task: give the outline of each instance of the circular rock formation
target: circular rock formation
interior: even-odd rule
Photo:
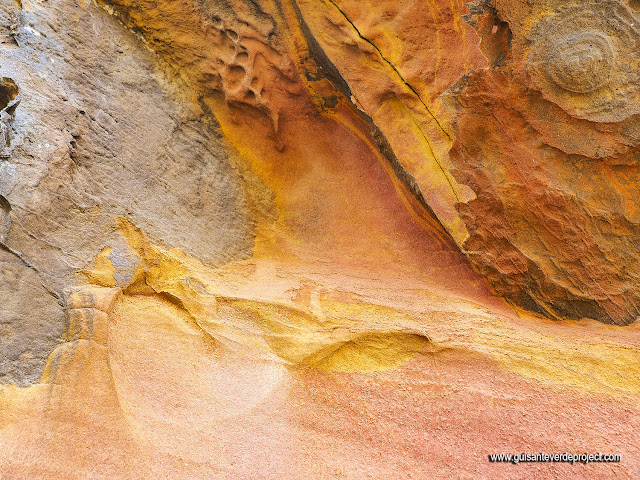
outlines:
[[[614,56],[608,38],[597,32],[586,32],[582,34],[573,35],[555,47],[551,52],[548,59],[548,65],[549,73],[557,85],[567,90],[578,93],[588,93],[594,91],[609,82],[610,70],[614,62]]]
[[[640,49],[640,31],[636,25],[640,24],[624,5],[616,1],[603,1],[572,6],[544,18],[528,35],[533,45],[528,61],[529,71],[536,85],[545,97],[576,117],[599,122],[618,122],[640,112],[640,57],[637,53]]]

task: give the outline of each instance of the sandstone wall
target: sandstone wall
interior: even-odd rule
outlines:
[[[0,479],[26,479],[605,478],[639,477],[640,367],[638,268],[637,161],[639,142],[640,8],[635,1],[428,0],[361,2],[349,0],[0,0]],[[488,453],[618,453],[621,463],[507,465],[488,463]]]

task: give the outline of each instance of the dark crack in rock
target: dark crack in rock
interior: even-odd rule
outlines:
[[[6,157],[10,155],[11,151],[11,124],[13,120],[15,110],[21,99],[20,89],[14,80],[8,77],[2,77],[0,80],[0,157]]]

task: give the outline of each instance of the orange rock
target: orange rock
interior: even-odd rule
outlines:
[[[456,138],[451,155],[457,169],[456,178],[473,189],[478,197],[459,206],[470,236],[461,247],[497,291],[518,305],[554,318],[590,318],[609,323],[628,324],[637,319],[639,303],[636,250],[640,242],[637,211],[637,154],[640,139],[635,132],[639,125],[635,112],[637,61],[627,50],[640,40],[633,10],[619,1],[593,3],[541,2],[524,7],[520,2],[501,1],[492,6],[476,1],[472,22],[483,37],[483,48],[492,68],[472,72],[450,89],[450,104],[457,113]]]

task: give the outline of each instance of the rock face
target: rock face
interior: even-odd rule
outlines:
[[[459,206],[470,236],[462,244],[462,249],[499,293],[519,305],[553,318],[591,318],[607,323],[627,324],[636,320],[640,303],[637,277],[639,236],[637,160],[640,130],[638,89],[640,28],[633,8],[623,2],[533,2],[525,7],[519,2],[474,2],[469,22],[477,28],[492,68],[471,72],[450,89],[450,103],[457,113],[455,142],[451,154],[458,181],[472,187],[478,197]]]
[[[461,0],[359,2],[354,0],[57,0],[0,0],[0,353],[0,479],[97,479],[544,478],[639,478],[640,370],[638,263],[637,160],[640,135],[638,86],[640,27],[638,2],[478,1],[467,5]],[[622,462],[506,465],[487,461],[488,453],[620,453]]]
[[[12,41],[2,46],[2,71],[13,80],[5,80],[8,101],[0,116],[13,115],[11,123],[4,121],[13,151],[10,157],[0,160],[0,191],[3,201],[2,237],[5,279],[0,283],[2,323],[5,330],[2,359],[7,365],[0,377],[21,384],[37,382],[47,357],[66,329],[65,315],[60,305],[63,289],[74,283],[73,277],[103,246],[114,229],[113,217],[127,217],[168,244],[177,245],[213,265],[251,254],[252,236],[260,211],[269,212],[270,197],[262,186],[247,187],[260,180],[234,163],[234,149],[227,149],[213,119],[204,116],[201,109],[185,100],[178,83],[169,85],[156,68],[153,55],[103,11],[94,6],[62,3],[51,7],[26,3],[20,11],[14,2],[5,2],[6,18],[14,18]],[[16,84],[21,86],[22,100],[18,108],[8,98]],[[33,306],[23,301],[28,297],[34,300]]]

